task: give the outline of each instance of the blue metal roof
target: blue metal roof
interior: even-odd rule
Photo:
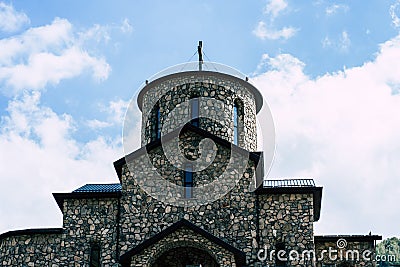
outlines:
[[[122,189],[121,184],[117,183],[113,184],[87,184],[73,191],[74,192],[121,192]]]
[[[315,183],[313,179],[307,179],[301,178],[303,179],[282,179],[276,180],[278,179],[269,180],[271,179],[264,180],[263,187],[266,188],[286,187],[315,187]]]

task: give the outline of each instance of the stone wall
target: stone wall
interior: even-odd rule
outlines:
[[[121,238],[122,254],[176,222],[183,218],[202,228],[222,240],[246,253],[248,263],[251,267],[258,261],[257,256],[259,249],[267,245],[267,249],[273,249],[277,242],[284,242],[287,249],[294,249],[299,251],[314,249],[313,236],[313,193],[306,194],[260,195],[257,209],[257,195],[249,190],[249,186],[254,180],[254,164],[250,160],[247,167],[233,188],[224,196],[211,203],[192,207],[182,207],[166,204],[147,195],[138,184],[136,175],[141,175],[151,180],[154,174],[150,168],[146,168],[132,171],[125,167],[122,175],[123,193],[122,201],[123,205],[122,213]],[[152,161],[159,174],[167,173],[169,177],[174,177],[178,180],[182,180],[182,173],[169,170],[163,157],[149,156],[157,160]],[[139,157],[129,164],[138,167],[143,166],[143,158]],[[291,266],[303,266],[308,261],[290,261]],[[156,150],[150,153],[160,154],[161,150]],[[218,165],[212,168],[218,169]]]
[[[133,173],[126,169],[122,177],[124,185],[124,190],[122,199],[121,228],[122,232],[121,239],[121,254],[132,248],[176,222],[183,218],[189,221],[231,245],[245,252],[250,257],[255,251],[254,245],[256,226],[256,212],[254,204],[255,198],[255,194],[248,191],[249,182],[252,178],[254,167],[249,167],[243,175],[243,179],[239,181],[231,191],[220,199],[208,204],[190,207],[180,207],[166,204],[151,197],[144,192],[138,185],[133,177]],[[146,171],[143,175],[149,175]]]
[[[183,218],[188,220],[194,224],[226,242],[244,251],[250,255],[252,253],[253,235],[255,228],[254,205],[246,205],[254,200],[255,194],[250,194],[248,188],[253,178],[254,168],[254,163],[249,162],[242,174],[236,173],[237,183],[225,184],[233,188],[229,193],[213,202],[196,206],[180,206],[169,205],[147,195],[138,184],[138,175],[146,178],[150,182],[155,180],[154,176],[159,175],[168,179],[177,179],[177,183],[183,179],[182,171],[178,170],[169,166],[160,148],[157,148],[149,152],[153,168],[143,165],[145,155],[137,158],[130,163],[132,171],[125,167],[122,175],[123,195],[121,200],[123,205],[122,214],[122,225],[121,246],[123,253],[169,226]],[[198,153],[190,149],[199,136],[195,134],[183,134],[186,145],[181,145],[184,155],[192,159],[197,159]],[[228,148],[219,146],[215,162],[216,166],[210,166],[215,170],[223,170],[227,159],[230,154]],[[208,171],[204,169],[204,173],[200,172],[194,175],[202,180]],[[212,177],[216,177],[219,171],[215,171]],[[164,187],[158,190],[163,193]]]
[[[270,252],[277,249],[276,244],[284,244],[284,250],[288,253],[292,250],[296,251],[300,254],[308,250],[314,250],[313,231],[313,198],[312,194],[271,194],[269,195],[261,195],[259,200],[260,210],[260,222],[259,226],[261,235],[260,240],[260,246],[268,252],[268,256],[264,263],[274,264],[275,257],[270,258]],[[300,257],[299,260],[294,259],[288,261],[289,266],[309,266],[313,262],[307,257]]]
[[[184,205],[188,200],[183,198],[183,179],[185,167],[185,162],[191,162],[194,174],[193,175],[194,185],[193,190],[194,198],[189,200],[200,205],[211,202],[221,197],[234,187],[243,176],[244,172],[248,172],[247,184],[254,183],[253,175],[254,169],[254,163],[249,160],[250,154],[245,152],[232,150],[228,147],[222,145],[211,141],[207,144],[199,143],[205,138],[191,131],[187,131],[180,136],[179,141],[169,141],[153,149],[145,151],[140,156],[129,163],[129,174],[133,178],[126,179],[122,179],[122,189],[128,191],[138,185],[132,184],[133,181],[137,182],[144,190],[154,196],[159,200],[169,202],[173,202]]]
[[[20,267],[31,266],[53,266],[51,267],[66,266],[61,264],[62,259],[60,255],[62,238],[61,234],[36,234],[32,235],[17,235],[8,237],[0,241],[0,266],[16,266]]]
[[[233,143],[233,108],[235,100],[238,99],[243,103],[242,130],[239,137],[239,146],[254,152],[257,148],[256,115],[256,109],[254,95],[235,77],[224,76],[223,78],[216,74],[203,72],[205,73],[186,75],[183,73],[170,79],[162,78],[162,82],[157,80],[147,85],[143,90],[147,90],[143,96],[142,119],[142,134],[141,138],[143,146],[151,142],[153,138],[152,134],[154,122],[151,118],[155,107],[158,103],[161,113],[161,125],[167,133],[181,126],[185,123],[190,121],[190,116],[189,99],[196,97],[200,97],[200,116],[208,118],[216,118],[216,120],[206,119],[200,118],[200,128]],[[176,108],[180,103],[185,103],[180,110]],[[175,109],[176,113],[171,112]],[[168,123],[165,123],[168,118]]]
[[[117,217],[118,199],[66,199],[64,203],[64,217],[63,221],[64,227],[64,232],[61,243],[61,254],[64,262],[74,262],[75,266],[89,266],[91,245],[98,244],[101,249],[101,258],[102,266],[112,266],[116,261],[117,257],[116,253],[117,227]]]

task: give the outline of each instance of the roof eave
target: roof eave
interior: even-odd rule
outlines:
[[[119,159],[113,163],[115,169],[118,177],[121,183],[122,169],[125,164],[135,159],[153,149],[161,146],[163,144],[160,142],[167,142],[179,135],[180,131],[189,130],[202,136],[205,138],[210,138],[216,143],[221,145],[232,149],[232,151],[240,153],[244,155],[249,155],[249,159],[254,161],[257,167],[259,163],[263,165],[263,152],[251,152],[236,145],[226,140],[198,127],[194,126],[190,124],[186,124],[182,129],[177,129],[165,135],[160,139],[154,141],[146,145],[131,153],[126,156]],[[257,176],[263,177],[263,168],[257,168]]]
[[[180,76],[186,76],[190,77],[195,76],[203,76],[207,74],[210,75],[219,76],[225,79],[232,79],[238,82],[248,90],[254,97],[256,105],[256,114],[261,110],[263,103],[263,99],[262,95],[258,89],[253,85],[247,81],[231,75],[219,72],[213,71],[186,71],[184,72],[179,72],[163,76],[157,79],[152,81],[143,87],[139,93],[137,99],[137,103],[140,110],[142,111],[142,107],[143,97],[146,92],[151,88],[158,84],[170,79]]]

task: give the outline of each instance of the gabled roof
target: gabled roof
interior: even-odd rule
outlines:
[[[257,178],[262,179],[264,174],[262,166],[263,164],[263,152],[250,152],[226,140],[198,127],[192,125],[189,123],[182,128],[182,132],[187,131],[191,131],[205,138],[211,138],[214,142],[232,150],[233,152],[237,152],[249,156],[249,159],[254,161],[256,165],[261,164],[259,169],[257,167]],[[125,165],[127,161],[131,161],[153,149],[161,146],[161,139],[158,139],[144,146],[122,158],[114,162],[114,167],[121,182],[122,170],[123,166]],[[166,142],[174,138],[179,135],[180,129],[176,129],[162,137],[162,141]]]
[[[237,266],[241,266],[245,264],[245,260],[246,258],[245,253],[229,244],[192,223],[182,218],[181,220],[173,224],[165,229],[159,233],[146,240],[132,249],[128,251],[120,257],[120,262],[123,267],[130,266],[130,262],[132,257],[137,254],[141,252],[145,249],[161,240],[170,234],[174,232],[183,227],[185,227],[202,236],[215,244],[216,244],[229,251],[234,255]]]

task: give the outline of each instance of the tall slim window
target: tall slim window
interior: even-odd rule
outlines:
[[[241,139],[243,127],[244,111],[244,106],[242,101],[238,98],[234,101],[233,112],[233,142],[236,146],[240,144],[242,140]]]
[[[237,145],[238,145],[239,137],[239,129],[238,131],[239,123],[239,117],[238,110],[239,108],[237,102],[235,102],[233,110],[233,116],[234,132],[233,130],[234,138],[234,144]]]
[[[159,139],[161,138],[161,116],[160,109],[159,105],[157,105],[156,116],[156,138]]]
[[[194,126],[199,127],[199,100],[197,97],[190,99],[190,106],[191,124]]]
[[[90,255],[90,267],[100,267],[100,246],[97,244],[93,244],[91,248]]]
[[[151,135],[151,141],[153,141],[157,140],[161,138],[161,116],[159,104],[157,104],[152,111],[152,116]]]
[[[193,196],[193,165],[191,164],[186,164],[185,168],[184,177],[184,197],[187,198],[192,198]]]

